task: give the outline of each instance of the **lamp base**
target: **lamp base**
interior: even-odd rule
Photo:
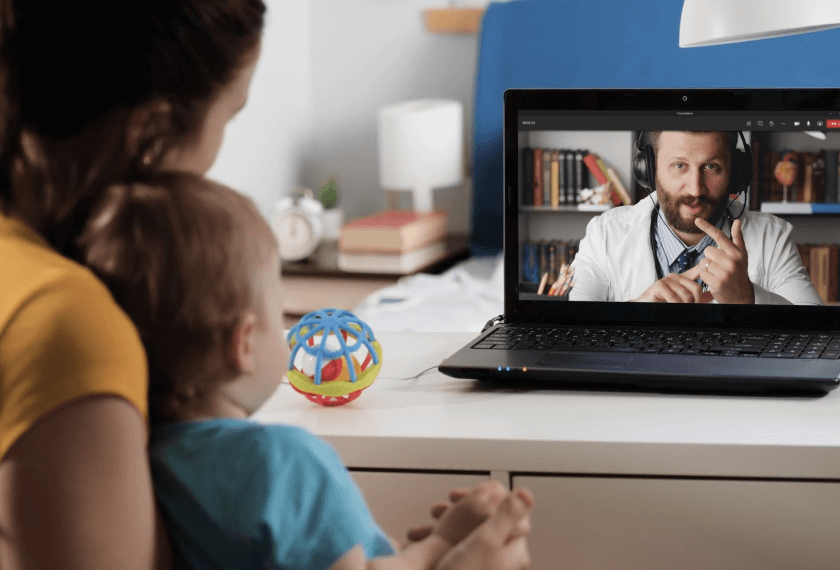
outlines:
[[[434,200],[433,195],[433,189],[429,187],[422,187],[412,189],[414,206],[415,211],[422,213],[430,213],[433,209],[433,204]]]

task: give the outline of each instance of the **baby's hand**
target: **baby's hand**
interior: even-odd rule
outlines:
[[[535,497],[526,489],[518,489],[508,494],[498,507],[496,513],[463,541],[451,549],[437,565],[435,570],[527,570],[530,566],[530,555],[527,542],[527,535],[530,528],[530,516]]]
[[[499,481],[491,480],[480,484],[445,510],[433,532],[453,545],[457,544],[479,526],[496,511],[498,506],[509,492]]]

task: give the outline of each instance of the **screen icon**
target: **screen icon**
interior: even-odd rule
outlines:
[[[763,126],[763,121],[757,121],[757,125],[760,127]]]
[[[753,124],[752,123],[751,121],[747,121],[746,124],[747,127],[749,127]]]
[[[794,126],[800,126],[800,121],[794,121]]]
[[[770,121],[769,124],[770,127],[773,127],[774,126],[774,122],[772,121]]]
[[[827,128],[840,128],[840,120],[830,120],[826,123]]]
[[[811,125],[810,119],[809,121],[806,121],[806,126],[810,127]]]
[[[818,121],[817,124],[818,127],[822,127],[823,125],[823,121]]]

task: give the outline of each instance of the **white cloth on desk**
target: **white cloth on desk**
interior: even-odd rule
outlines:
[[[503,266],[503,254],[493,257],[469,258],[439,275],[419,274],[401,278],[395,285],[383,288],[369,295],[353,309],[354,313],[375,331],[464,332],[480,332],[488,320],[503,313],[504,297]]]
[[[635,205],[615,208],[593,218],[588,224],[586,233],[573,262],[575,284],[568,297],[572,301],[630,301],[639,297],[655,282],[657,277],[650,237],[653,200],[646,198]],[[823,304],[806,271],[792,237],[793,225],[773,215],[746,210],[742,217],[742,232],[748,256],[748,275],[754,286],[756,304]],[[722,229],[727,236],[731,236],[731,223],[725,220]]]

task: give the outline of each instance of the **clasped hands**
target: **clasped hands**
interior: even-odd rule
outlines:
[[[534,502],[533,494],[524,489],[508,490],[498,481],[487,481],[470,490],[461,488],[452,490],[449,495],[449,502],[435,504],[431,509],[431,515],[438,523],[410,529],[407,534],[409,541],[414,542],[422,540],[432,534],[439,536],[453,546],[437,564],[436,570],[524,570],[530,567],[530,557],[527,544],[527,536],[530,531],[530,512]]]
[[[703,219],[697,218],[695,222],[696,226],[708,235],[717,243],[718,247],[708,247],[704,249],[705,259],[682,274],[670,274],[657,281],[634,301],[641,302],[692,303],[708,303],[713,300],[726,304],[752,304],[755,300],[754,287],[748,276],[748,257],[741,229],[741,220],[734,220],[731,231],[732,239],[728,238],[721,230]],[[704,291],[696,281],[699,277],[708,285],[709,291]]]

